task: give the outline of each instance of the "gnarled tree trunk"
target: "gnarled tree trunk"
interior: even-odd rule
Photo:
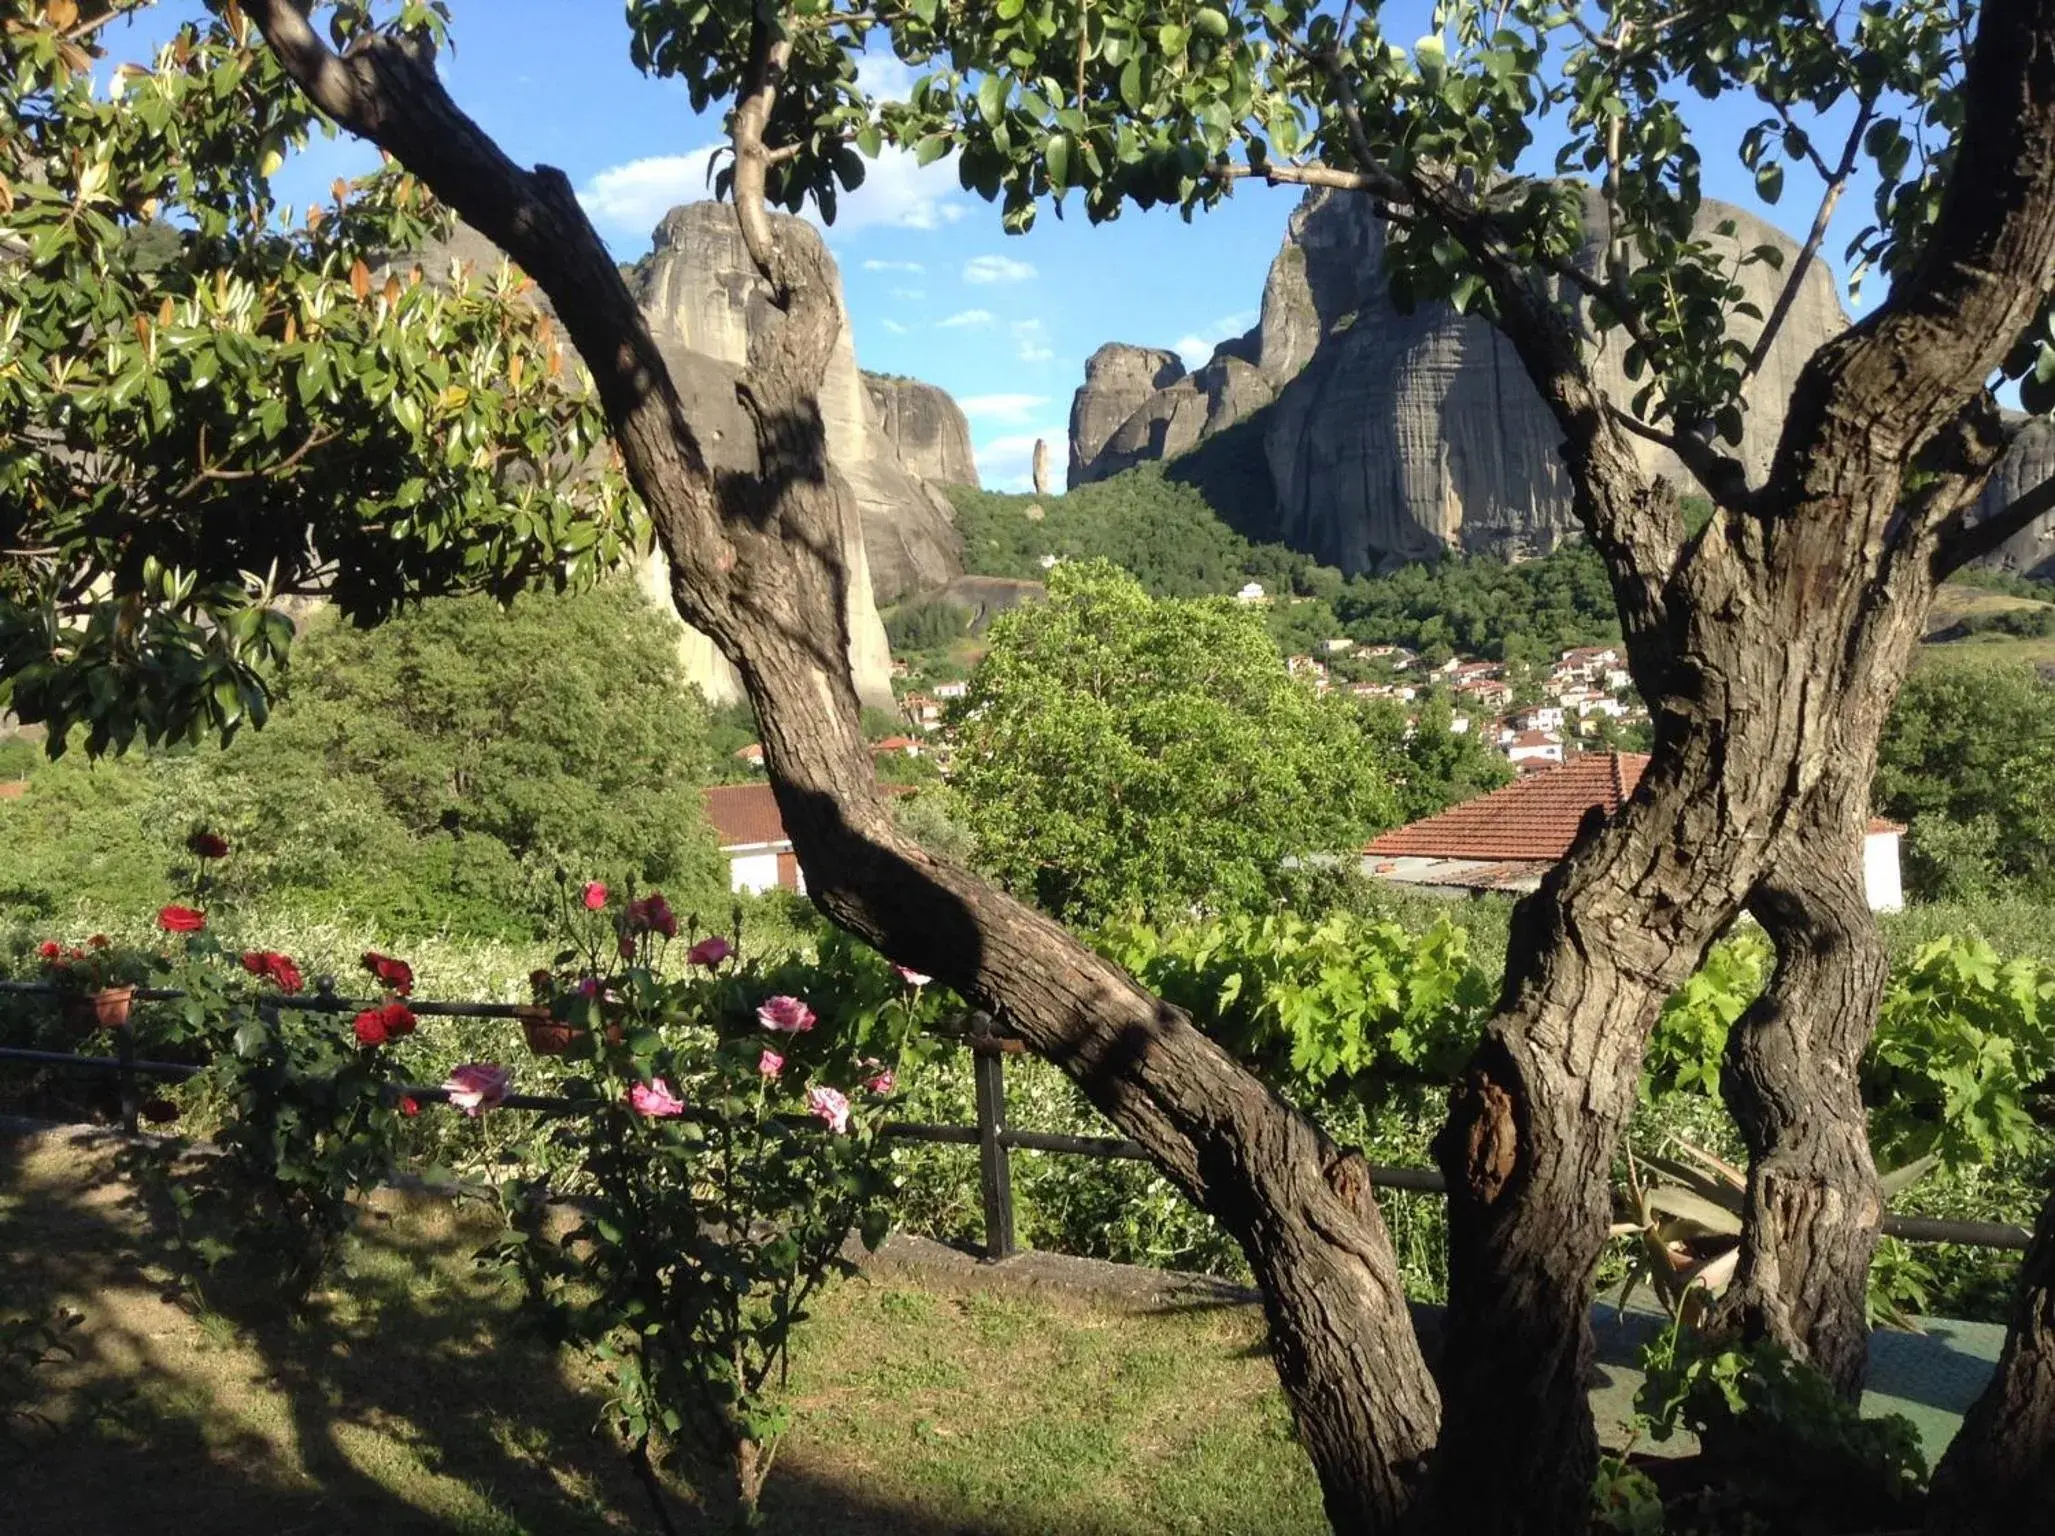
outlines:
[[[2055,1190],[2051,1192],[2040,1213],[2020,1278],[2021,1291],[1991,1386],[1972,1407],[1933,1477],[1926,1529],[1930,1536],[2017,1536],[2055,1528]]]
[[[1882,1213],[1858,1077],[1888,976],[1888,958],[1866,901],[1862,839],[1867,799],[1820,793],[1810,823],[1749,904],[1777,948],[1774,975],[1729,1035],[1722,1089],[1751,1153],[1740,1264],[1711,1324],[1747,1340],[1769,1340],[1822,1371],[1846,1399],[1858,1402],[1867,1365],[1866,1280]],[[1846,775],[1848,789],[1868,785],[1865,773]]]

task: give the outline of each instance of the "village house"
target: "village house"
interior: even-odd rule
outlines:
[[[1340,654],[1345,654],[1355,649],[1355,641],[1344,637],[1326,639],[1322,643],[1323,648],[1329,655]]]
[[[714,829],[720,850],[728,863],[731,893],[743,894],[780,888],[804,894],[804,880],[769,783],[713,786],[702,790],[708,818]]]
[[[1266,601],[1266,592],[1262,584],[1252,581],[1247,583],[1236,592],[1235,597],[1238,602],[1245,604],[1260,603]]]
[[[892,735],[871,743],[870,750],[874,756],[898,754],[909,757],[919,757],[923,751],[923,743],[916,739],[901,735]]]
[[[1528,728],[1514,735],[1504,748],[1507,758],[1516,765],[1531,761],[1543,761],[1560,764],[1564,758],[1562,737],[1549,732]]]
[[[1566,855],[1586,814],[1594,807],[1610,818],[1630,798],[1649,760],[1645,754],[1592,753],[1537,771],[1510,784],[1373,839],[1364,850],[1361,866],[1364,875],[1395,883],[1450,892],[1493,890],[1524,892],[1536,888],[1545,872]],[[1900,854],[1901,825],[1875,817],[1868,824],[1864,844],[1865,890],[1872,910],[1893,911],[1903,906]]]
[[[732,754],[737,759],[760,771],[764,765],[764,751],[760,743],[749,743]]]
[[[1563,724],[1565,715],[1561,705],[1539,705],[1519,711],[1509,716],[1509,724],[1515,733],[1559,731]]]
[[[900,701],[902,713],[911,725],[924,731],[940,724],[944,712],[942,704],[936,698],[920,693],[908,693]]]
[[[1620,666],[1621,656],[1615,647],[1578,647],[1562,652],[1551,674],[1559,678],[1591,682],[1604,678],[1610,671]]]
[[[1488,678],[1473,680],[1459,681],[1454,690],[1459,697],[1482,708],[1491,709],[1501,708],[1510,703],[1512,696],[1512,688],[1502,681]]]
[[[937,684],[933,690],[936,698],[944,700],[954,700],[966,696],[968,691],[968,683],[961,681],[950,681]]]

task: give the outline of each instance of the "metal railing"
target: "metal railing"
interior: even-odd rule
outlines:
[[[879,1134],[895,1140],[976,1147],[978,1152],[985,1258],[999,1262],[1017,1253],[1011,1153],[1029,1151],[1103,1159],[1147,1161],[1142,1145],[1126,1138],[1085,1136],[1016,1129],[1007,1124],[1005,1057],[1025,1053],[1022,1043],[1001,1031],[986,1013],[967,1015],[961,1043],[972,1052],[976,1125],[888,1121]],[[65,1052],[0,1046],[0,1060],[115,1074],[119,1081],[124,1129],[132,1133],[138,1128],[140,1078],[184,1079],[206,1070],[199,1065],[145,1060],[134,1055],[132,1031],[118,1028],[116,1056],[86,1056]],[[2026,1250],[2032,1237],[2025,1228],[2006,1223],[1885,1213],[1882,1234],[1919,1242],[1943,1242],[1998,1249]],[[377,1004],[320,991],[303,994],[266,994],[254,999],[258,1010],[352,1013]],[[1446,1194],[1446,1183],[1439,1169],[1366,1165],[1372,1187],[1413,1193]],[[528,1010],[522,1005],[408,1000],[408,1009],[420,1016],[520,1019]],[[509,1093],[498,1107],[548,1114],[582,1114],[586,1104],[559,1096]],[[61,999],[73,995],[47,983],[0,981],[0,993]],[[447,1102],[448,1092],[440,1084],[395,1086],[390,1092],[426,1102]],[[183,991],[137,988],[135,1002],[180,1001]],[[806,1117],[792,1117],[795,1123],[812,1125]]]

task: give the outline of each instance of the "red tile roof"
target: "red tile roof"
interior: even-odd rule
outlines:
[[[1555,862],[1566,855],[1586,811],[1598,805],[1610,818],[1632,794],[1650,759],[1646,754],[1590,753],[1536,771],[1510,784],[1439,813],[1380,835],[1364,850],[1374,856]],[[1881,818],[1871,818],[1867,832],[1902,832],[1905,828]]]
[[[724,851],[737,847],[765,844],[790,845],[770,783],[758,782],[707,787],[702,789],[708,818],[716,833],[719,847]],[[890,798],[913,794],[915,786],[883,783],[879,788]]]
[[[708,816],[723,850],[739,846],[788,842],[772,789],[766,782],[708,787],[703,790]]]

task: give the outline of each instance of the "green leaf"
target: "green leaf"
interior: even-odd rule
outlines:
[[[1071,144],[1067,134],[1053,134],[1045,141],[1044,150],[1045,167],[1052,187],[1060,192],[1069,185],[1070,154]]]
[[[1001,76],[995,73],[986,75],[979,85],[976,98],[980,114],[988,124],[996,124],[1003,117],[1007,93],[1007,81]]]
[[[1757,193],[1766,203],[1775,204],[1780,197],[1784,181],[1784,169],[1780,162],[1766,162],[1756,168],[1755,181]]]

